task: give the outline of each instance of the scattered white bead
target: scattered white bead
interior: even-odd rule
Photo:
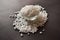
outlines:
[[[16,27],[13,28],[16,29]]]
[[[42,32],[41,30],[40,34],[44,33]]]
[[[23,34],[21,32],[20,36],[23,37]]]
[[[30,33],[27,34],[30,35]]]

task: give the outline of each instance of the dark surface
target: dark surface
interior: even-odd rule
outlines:
[[[0,0],[0,40],[59,40],[60,38],[60,1],[58,0]],[[29,36],[28,37],[25,33],[24,37],[21,38],[19,32],[14,30],[12,26],[12,23],[13,19],[10,19],[9,16],[11,14],[13,14],[13,12],[18,11],[25,5],[27,5],[28,4],[38,4],[45,8],[49,16],[47,17],[49,18],[47,23],[45,27],[46,31],[42,34],[44,35],[41,35],[37,32],[36,34],[32,34]]]

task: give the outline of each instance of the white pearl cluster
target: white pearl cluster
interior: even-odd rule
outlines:
[[[38,28],[37,27],[45,25],[44,24],[47,20],[47,14],[43,7],[42,7],[38,5],[26,5],[25,7],[21,7],[23,8],[18,12],[17,17],[14,22],[13,25],[15,25],[14,29],[18,28],[17,29],[20,31],[18,32],[22,32],[26,33],[30,32],[34,33],[37,32]]]

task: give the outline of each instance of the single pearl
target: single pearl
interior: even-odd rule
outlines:
[[[44,32],[40,31],[40,35],[41,34]]]
[[[21,32],[20,36],[23,37],[23,34]]]

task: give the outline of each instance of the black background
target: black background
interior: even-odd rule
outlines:
[[[0,0],[0,40],[59,40],[60,38],[60,1],[58,0]],[[12,26],[13,20],[14,19],[10,19],[9,16],[10,14],[14,14],[12,13],[18,11],[24,6],[28,4],[32,4],[35,5],[36,4],[37,5],[38,4],[45,8],[48,14],[48,21],[46,25],[45,26],[46,31],[42,34],[44,35],[41,35],[37,32],[36,34],[32,34],[29,36],[26,34],[24,34],[24,38],[23,36],[21,39],[20,34],[19,32],[14,30]]]

